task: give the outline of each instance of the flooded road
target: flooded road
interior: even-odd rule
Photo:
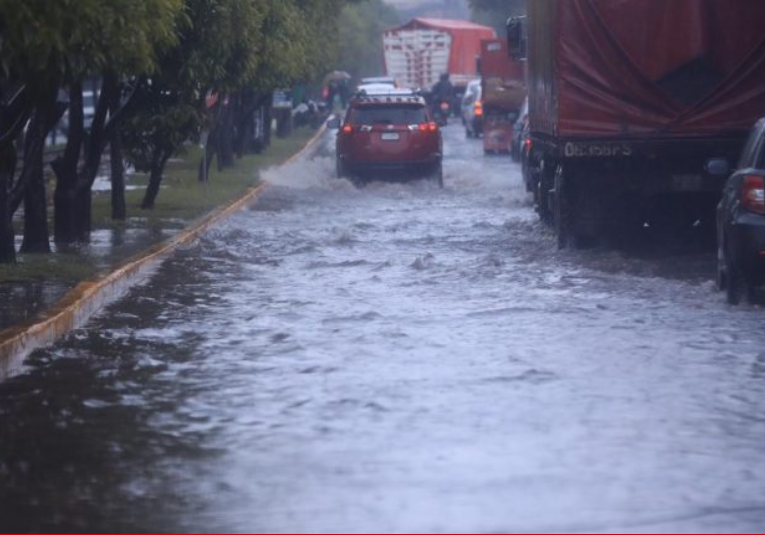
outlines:
[[[361,190],[333,177],[330,138],[320,155],[267,174],[272,185],[261,200],[166,262],[154,278],[55,347],[33,355],[28,373],[0,385],[0,531],[356,532],[659,532],[761,532],[765,526],[765,339],[762,311],[753,307],[729,308],[713,288],[709,254],[677,255],[659,260],[610,251],[556,252],[552,235],[538,223],[523,188],[518,167],[504,158],[484,158],[479,141],[467,140],[457,124],[446,130],[445,190],[430,183],[374,183]]]

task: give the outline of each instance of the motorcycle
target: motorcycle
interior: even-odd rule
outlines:
[[[450,102],[446,99],[441,99],[435,103],[433,114],[435,120],[439,126],[446,126],[448,123],[448,118],[450,114],[451,107]]]

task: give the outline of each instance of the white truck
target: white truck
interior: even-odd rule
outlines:
[[[457,92],[463,92],[469,81],[477,77],[477,59],[481,53],[481,40],[496,38],[496,33],[492,28],[461,20],[415,18],[404,25],[386,30],[383,35],[384,55],[386,74],[395,79],[399,87],[428,90],[439,80],[439,76],[447,72]]]

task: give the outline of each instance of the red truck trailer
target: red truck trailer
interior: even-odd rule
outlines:
[[[490,39],[481,41],[481,70],[482,102],[484,114],[483,135],[484,152],[488,154],[510,152],[513,129],[513,125],[519,114],[526,96],[525,75],[525,62],[511,58],[508,53],[506,40]]]
[[[765,110],[765,2],[756,0],[534,0],[528,3],[528,19],[508,22],[508,42],[511,54],[528,58],[531,167],[526,186],[534,192],[540,216],[554,222],[560,246],[575,245],[609,231],[625,231],[635,225],[644,225],[661,201],[670,198],[691,214],[709,214],[705,221],[714,221],[713,210],[726,177],[735,166],[748,131]]]
[[[468,82],[477,76],[477,59],[481,51],[481,40],[495,38],[497,33],[491,28],[467,21],[420,18],[416,18],[401,26],[389,29],[383,33],[384,55],[386,74],[395,78],[401,87],[429,90],[439,79],[440,74],[449,73],[453,85],[464,90]]]

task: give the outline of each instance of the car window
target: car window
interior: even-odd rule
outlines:
[[[352,124],[364,125],[385,124],[418,124],[427,122],[427,119],[425,107],[421,105],[413,106],[405,106],[397,105],[395,106],[372,106],[355,108],[351,110],[348,121]]]

